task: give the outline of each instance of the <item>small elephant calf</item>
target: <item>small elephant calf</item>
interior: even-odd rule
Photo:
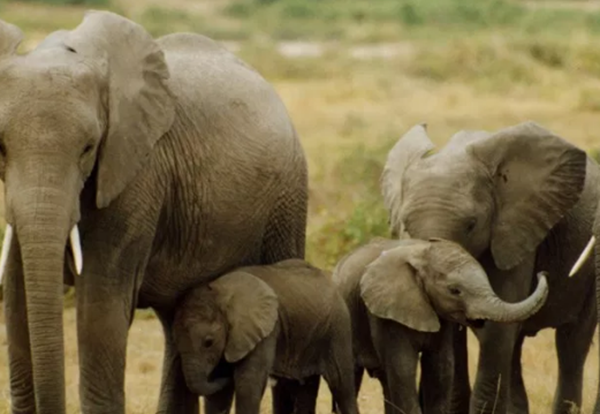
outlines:
[[[334,269],[333,278],[346,302],[351,316],[355,365],[355,388],[358,393],[364,370],[381,382],[385,400],[385,413],[421,414],[422,410],[427,413],[442,413],[453,412],[451,393],[454,369],[453,350],[452,346],[454,335],[459,326],[452,322],[477,326],[488,320],[499,322],[515,322],[524,320],[541,308],[547,298],[548,288],[545,276],[539,273],[537,289],[530,297],[519,303],[506,303],[496,296],[489,283],[487,275],[478,262],[458,244],[440,239],[421,240],[394,240],[376,238],[344,257]],[[415,381],[418,361],[421,352],[421,383],[422,399],[420,403]]]
[[[322,271],[298,259],[291,259],[267,266],[244,267],[227,274],[208,284],[197,287],[188,292],[176,312],[173,328],[174,340],[180,355],[186,383],[191,392],[204,396],[206,414],[229,412],[235,392],[236,414],[259,414],[261,401],[269,375],[276,380],[273,390],[273,413],[314,413],[320,376],[324,377],[343,414],[358,414],[354,387],[351,330],[348,309],[329,277]]]

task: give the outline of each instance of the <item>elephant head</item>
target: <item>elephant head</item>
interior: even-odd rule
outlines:
[[[65,249],[69,235],[74,252],[75,269],[79,273],[84,265],[77,226],[80,216],[80,195],[85,185],[94,196],[90,208],[104,208],[117,198],[139,172],[156,142],[170,129],[175,113],[173,98],[165,83],[170,74],[163,54],[158,45],[142,27],[113,13],[92,11],[85,14],[83,22],[73,30],[52,33],[28,54],[15,54],[23,34],[14,26],[0,21],[0,170],[0,179],[4,180],[7,229],[0,262],[0,274],[3,273],[13,234],[22,258],[27,302],[27,320],[31,345],[36,403],[45,412],[64,412],[64,368],[62,314],[62,292]]]
[[[586,176],[586,153],[533,122],[526,122],[491,133],[480,131],[462,131],[453,136],[445,147],[437,153],[428,155],[435,147],[427,135],[425,125],[416,125],[401,138],[389,153],[381,181],[386,206],[390,213],[390,223],[395,235],[423,239],[438,237],[458,242],[477,258],[488,248],[498,269],[507,270],[516,266],[528,255],[532,254],[550,230],[579,200]]]
[[[542,307],[546,300],[548,292],[547,280],[543,274],[539,274],[537,288],[528,298],[518,303],[508,303],[501,300],[494,292],[489,283],[486,272],[472,256],[456,243],[439,239],[430,239],[429,241],[409,240],[399,241],[396,247],[382,251],[381,255],[367,266],[360,280],[360,294],[369,311],[375,316],[393,320],[413,329],[424,332],[437,332],[440,328],[439,315],[447,320],[476,327],[481,326],[484,320],[509,323],[522,321],[530,317]]]
[[[209,395],[221,389],[228,381],[228,373],[232,364],[241,360],[255,348],[257,344],[274,331],[278,317],[278,300],[276,294],[265,282],[246,272],[236,271],[223,276],[208,285],[203,285],[191,290],[184,298],[181,304],[177,309],[173,326],[173,337],[182,362],[182,366],[187,386],[193,392],[199,395]]]

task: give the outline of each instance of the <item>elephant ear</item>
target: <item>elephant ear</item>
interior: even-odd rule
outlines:
[[[428,152],[436,148],[427,135],[426,124],[422,123],[414,126],[402,136],[390,151],[381,177],[381,189],[384,200],[384,204],[388,211],[390,216],[390,226],[395,234],[399,234],[402,232],[401,225],[402,188],[403,178],[404,173],[411,163],[421,158]]]
[[[228,338],[224,354],[226,360],[231,363],[237,362],[246,356],[262,340],[272,332],[278,319],[278,299],[276,294],[265,282],[249,273],[241,271],[236,271],[223,276],[211,283],[211,287],[216,291],[219,305],[225,312],[229,326]]]
[[[173,97],[166,84],[170,74],[163,52],[148,32],[139,25],[114,13],[101,11],[88,11],[85,15],[83,22],[73,30],[65,40],[65,44],[74,51],[98,62],[98,66],[104,70],[107,77],[107,105],[108,119],[107,133],[99,151],[98,162],[96,203],[99,208],[105,207],[120,194],[135,177],[148,157],[154,145],[170,128],[174,120],[175,110]]]
[[[512,268],[537,248],[548,232],[578,201],[582,192],[586,175],[586,153],[534,122],[526,122],[500,131],[487,138],[467,146],[467,150],[486,165],[495,185],[497,209],[491,237],[491,250],[496,266],[503,271]]]
[[[426,267],[425,259],[430,243],[420,243],[413,245],[405,245],[385,251],[374,261],[366,267],[365,271],[360,281],[360,294],[368,310],[375,316],[395,321],[410,328],[423,332],[437,332],[440,328],[440,323],[437,315],[429,301],[418,272]]]
[[[16,51],[23,39],[23,32],[16,26],[6,22],[0,19],[0,60],[1,60],[16,53]]]

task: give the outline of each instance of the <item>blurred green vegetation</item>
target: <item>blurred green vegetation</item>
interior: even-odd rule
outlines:
[[[111,0],[17,0],[20,2],[24,3],[41,4],[53,6],[84,6],[105,7],[110,7],[111,3]]]

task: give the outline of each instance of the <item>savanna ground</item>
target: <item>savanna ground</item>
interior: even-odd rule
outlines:
[[[385,155],[398,137],[414,124],[425,121],[434,142],[442,144],[459,129],[494,129],[533,119],[596,155],[600,149],[598,129],[600,114],[600,3],[591,1],[409,0],[138,0],[45,0],[44,4],[27,1],[0,2],[0,18],[19,25],[28,36],[21,50],[28,50],[50,31],[77,26],[86,8],[112,9],[137,21],[157,36],[174,31],[196,31],[223,41],[273,83],[287,105],[303,141],[310,167],[310,204],[307,255],[313,263],[330,269],[342,255],[374,235],[387,235],[386,217],[379,194],[378,181]],[[163,346],[160,325],[151,312],[139,312],[131,329],[127,371],[127,413],[154,413],[158,390]],[[532,413],[550,412],[557,371],[552,329],[526,341],[523,358],[524,372]],[[69,413],[78,412],[75,316],[68,299],[65,314]],[[596,338],[587,361],[585,375],[584,412],[591,412],[597,383],[598,351]],[[378,384],[367,378],[359,399],[363,414],[382,412],[382,400]],[[0,329],[0,413],[8,412],[9,402],[5,331]],[[321,388],[318,412],[329,413],[330,397],[326,387]],[[470,370],[473,379],[477,357],[477,341],[470,335]],[[269,412],[267,400],[262,411]]]

